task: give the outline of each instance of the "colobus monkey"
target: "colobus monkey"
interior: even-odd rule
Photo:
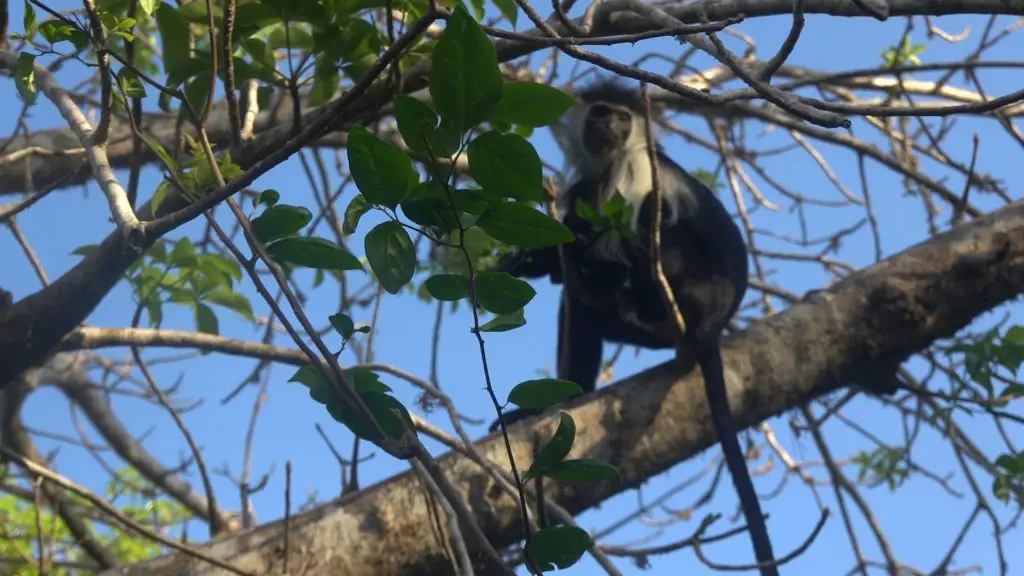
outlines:
[[[726,394],[720,348],[720,335],[738,308],[747,289],[748,254],[741,232],[714,193],[670,159],[659,145],[656,150],[662,203],[661,254],[663,269],[687,326],[681,339],[668,311],[653,273],[650,248],[653,180],[646,138],[643,103],[637,92],[607,79],[594,84],[578,93],[580,104],[568,113],[569,145],[566,154],[573,184],[558,197],[563,221],[576,235],[575,242],[555,248],[525,252],[506,259],[499,267],[518,277],[551,276],[553,282],[564,284],[559,316],[558,377],[576,382],[587,394],[595,389],[602,358],[603,340],[656,349],[673,348],[695,356],[703,375],[713,423],[744,512],[762,574],[778,574],[761,511],[737,436]],[[632,209],[631,227],[637,233],[629,241],[613,230],[599,230],[575,211],[579,200],[596,209],[618,192]],[[506,423],[536,414],[514,409],[504,416]]]

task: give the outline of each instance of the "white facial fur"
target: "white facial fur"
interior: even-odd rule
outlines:
[[[636,230],[641,206],[647,195],[652,191],[653,183],[650,159],[646,142],[644,120],[642,116],[633,113],[631,131],[626,143],[621,150],[606,157],[595,157],[588,153],[582,141],[588,111],[594,103],[577,105],[563,116],[563,137],[566,141],[566,161],[568,165],[568,180],[571,184],[583,178],[598,180],[607,171],[608,176],[598,194],[601,203],[608,201],[617,189],[632,209],[631,229]],[[662,198],[668,201],[668,217],[664,224],[670,225],[678,221],[680,209],[686,209],[694,199],[687,184],[675,170],[664,168],[663,162],[659,171],[659,182]],[[559,195],[559,212],[563,215],[574,208],[568,201],[567,194]]]

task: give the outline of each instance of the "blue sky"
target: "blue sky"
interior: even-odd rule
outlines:
[[[351,435],[309,399],[304,388],[285,382],[294,369],[282,365],[272,369],[268,397],[260,417],[253,460],[254,479],[276,466],[266,489],[253,498],[260,521],[277,519],[283,512],[284,460],[293,461],[293,503],[302,503],[311,489],[323,500],[338,494],[339,470],[312,425],[319,422],[343,454],[351,446]],[[951,485],[966,496],[955,500],[933,482],[915,476],[893,494],[883,487],[861,489],[900,560],[928,572],[937,564],[975,504],[947,444],[930,432],[915,444],[914,458],[941,475],[956,473]],[[154,369],[163,387],[181,378],[181,395],[205,402],[183,418],[202,446],[209,468],[227,465],[236,477],[240,472],[242,443],[257,387],[249,387],[227,406],[219,402],[251,369],[253,361],[212,355]],[[112,230],[106,202],[95,185],[52,193],[17,220],[53,280],[79,260],[69,253],[78,246],[96,243]],[[897,41],[906,21],[879,23],[873,20],[808,16],[805,32],[788,63],[832,71],[878,66],[881,51]],[[526,308],[527,325],[519,330],[485,337],[491,373],[500,399],[517,383],[553,366],[558,291],[545,282],[537,282],[538,295]],[[435,306],[407,295],[383,298],[375,348],[377,360],[421,376],[428,375]],[[463,412],[488,422],[493,418],[469,315],[464,306],[443,320],[439,370],[441,385]],[[927,238],[920,200],[904,195],[901,178],[869,159],[868,175],[886,257]],[[972,133],[982,137],[977,169],[1003,179],[1014,198],[1024,183],[1022,172],[1011,169],[1021,159],[1021,149],[993,122],[964,117],[945,149],[964,164],[970,161]],[[820,514],[807,488],[794,477],[778,497],[764,501],[777,554],[786,555],[808,535]],[[718,452],[717,447],[648,482],[640,492],[628,491],[577,518],[584,529],[599,531],[703,469]],[[784,574],[845,574],[855,563],[830,487],[818,489],[834,514],[809,552],[785,567]],[[137,435],[152,429],[144,445],[171,468],[189,451],[167,414],[138,400],[114,399],[123,423]],[[691,533],[705,513],[724,513],[713,532],[729,529],[737,501],[725,477],[715,499],[687,521],[668,526],[663,533],[635,521],[603,541],[611,544],[666,543]],[[793,153],[764,161],[771,174],[793,190],[822,200],[843,199],[807,155]],[[927,42],[924,62],[957,60],[975,46],[988,16],[935,18],[934,22],[953,34],[971,26],[967,45],[951,45],[939,39],[926,41],[921,19],[915,20],[914,43]],[[42,389],[28,401],[25,416],[29,426],[76,437],[65,398],[56,390]],[[284,202],[315,208],[299,162],[293,158],[256,182],[255,189],[277,188]],[[8,232],[0,235],[5,287],[19,299],[39,289],[39,281]],[[902,441],[900,418],[871,400],[858,400],[843,413],[895,446]],[[999,573],[989,524],[981,519],[969,533],[953,567],[978,564],[988,573]],[[57,463],[60,472],[99,492],[108,478],[92,457],[79,448],[63,446]],[[830,280],[814,265],[772,262],[771,281],[799,295]],[[755,39],[762,59],[771,56],[789,31],[789,16],[750,20],[734,27]],[[689,550],[650,559],[651,568],[642,572],[625,559],[615,562],[625,574],[708,573]],[[87,321],[98,326],[128,326],[133,302],[129,289],[121,282]],[[809,237],[819,237],[862,219],[861,209],[808,209]],[[718,159],[701,148],[672,137],[666,141],[669,154],[685,168],[715,170]],[[796,236],[797,219],[783,199],[765,187],[768,199],[784,205],[782,212],[753,211],[753,219],[760,227]],[[856,156],[829,144],[817,145],[847,187],[860,195]],[[834,456],[844,460],[871,444],[834,421],[824,428]],[[646,52],[679,55],[678,43],[661,40],[598,50],[627,64]],[[846,239],[838,258],[860,267],[874,260],[870,231],[866,227]],[[793,437],[786,416],[770,421],[783,444],[796,459],[819,459],[810,437]],[[706,554],[721,563],[740,563],[752,557],[746,536],[706,547]],[[327,284],[311,291],[306,313],[320,326],[335,309],[338,294]],[[625,351],[616,368],[617,379],[668,359],[667,353]],[[363,486],[406,469],[379,451],[359,472]],[[982,71],[980,76],[990,96],[1020,89],[1017,72]],[[222,335],[257,341],[263,331],[226,312],[219,312]],[[990,423],[959,420],[981,448],[993,457],[1000,441]],[[748,144],[761,150],[792,142],[780,129],[760,137],[764,125],[750,122]],[[10,111],[0,119],[0,133],[9,134],[21,105],[12,82],[0,94],[0,106]],[[62,125],[54,107],[41,96],[28,121],[35,130]],[[560,153],[546,130],[538,130],[532,139],[542,158],[559,167]],[[665,502],[671,509],[685,509],[706,489],[709,476]],[[860,513],[852,512],[860,544],[866,555],[878,560],[877,545]],[[991,60],[1019,58],[1024,42],[1012,36],[984,57]],[[164,328],[193,329],[190,310],[165,308]],[[238,498],[233,486],[219,475],[213,479],[221,504],[237,510]],[[959,192],[964,180],[925,161],[921,169]],[[147,199],[162,177],[152,166],[143,171],[139,197]],[[854,134],[886,150],[889,146],[863,123],[855,120]],[[707,124],[702,117],[676,117],[677,123],[707,138]],[[361,256],[364,233],[381,218],[368,215],[349,245]],[[417,394],[404,383],[383,377],[410,408]],[[774,490],[782,476],[777,470],[755,481],[762,496]],[[1007,559],[1014,568],[1024,561],[1024,553],[1010,544],[1020,536],[1007,536]],[[591,574],[599,570],[588,556],[566,574]],[[201,232],[200,220],[170,234],[172,239]],[[761,248],[796,251],[776,240],[759,236]],[[986,210],[999,204],[974,191],[971,198]],[[260,316],[267,313],[252,288],[243,286]],[[986,315],[985,323],[1008,312],[1018,317],[1019,304]],[[82,76],[80,71],[57,76],[67,88]],[[23,6],[12,2],[11,20],[19,29]],[[567,80],[572,64],[562,55],[560,81]],[[369,322],[371,309],[352,312],[355,322]],[[147,358],[174,356],[181,351],[152,350]],[[342,210],[356,192],[350,187],[338,204]],[[443,414],[433,413],[427,419],[447,428]],[[44,438],[35,439],[45,452],[57,444]],[[736,206],[726,188],[721,195],[731,210]],[[705,57],[690,61],[700,69],[710,65]],[[664,63],[651,62],[647,69],[664,72]],[[725,39],[732,50],[743,50],[734,38]],[[333,151],[323,151],[328,166],[333,166]],[[1012,21],[1002,17],[994,30],[1000,30]],[[993,501],[1005,521],[1008,509]],[[665,511],[654,510],[654,519],[665,519]],[[299,272],[306,286],[313,275]],[[438,454],[439,446],[427,439],[427,445]],[[922,362],[910,362],[920,375]],[[124,360],[128,352],[109,352]],[[199,490],[198,476],[188,478]],[[285,337],[276,343],[292,348]],[[811,471],[824,479],[822,468]]]

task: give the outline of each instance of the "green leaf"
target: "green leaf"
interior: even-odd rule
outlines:
[[[395,117],[398,124],[398,129],[406,144],[415,153],[428,158],[438,157],[443,158],[450,157],[456,153],[460,145],[461,132],[451,129],[450,123],[443,123],[439,126],[438,116],[429,105],[406,94],[398,94],[394,100]]]
[[[513,30],[516,28],[518,12],[518,8],[514,1],[515,0],[493,0],[493,2],[500,12],[509,22],[512,26]]]
[[[312,215],[309,210],[302,206],[282,205],[278,204],[269,208],[251,221],[252,232],[262,243],[266,244],[278,239],[288,237],[297,233],[312,220]]]
[[[135,71],[129,68],[125,67],[118,72],[118,81],[126,97],[133,98],[144,98],[146,94],[145,86]]]
[[[523,480],[524,482],[530,478],[539,474],[543,474],[557,465],[569,454],[575,438],[576,430],[576,425],[570,414],[561,411],[559,425],[552,437],[539,453],[528,471],[524,473]]]
[[[15,76],[17,90],[26,103],[30,105],[35,103],[37,95],[34,73],[34,67],[35,55],[27,52],[21,52],[18,58]]]
[[[426,280],[425,285],[427,291],[435,299],[443,301],[457,301],[466,296],[468,289],[468,279],[464,276],[457,274],[439,274],[431,277]]]
[[[346,249],[325,239],[317,237],[287,237],[266,246],[267,251],[274,260],[292,265],[317,269],[334,270],[363,270],[362,266],[358,259]]]
[[[176,77],[187,78],[187,71],[192,63],[192,59],[189,46],[189,31],[188,24],[179,11],[166,2],[161,2],[156,12],[157,25],[160,35],[164,69],[169,78]],[[177,85],[180,80],[172,84]]]
[[[541,160],[532,145],[521,136],[492,131],[478,136],[468,147],[468,158],[470,174],[489,193],[512,197],[519,200],[541,202],[544,197],[544,192]]]
[[[492,122],[501,122],[537,128],[550,125],[556,121],[576,103],[575,99],[565,92],[545,84],[534,82],[509,82],[504,85],[501,99],[492,111],[488,119]]]
[[[279,192],[273,189],[268,189],[259,194],[254,200],[254,207],[257,207],[261,205],[265,205],[269,207],[276,205],[280,198]]]
[[[348,340],[353,335],[355,326],[353,320],[346,314],[340,312],[330,316],[329,321],[336,331],[341,335],[344,340]]]
[[[370,133],[360,126],[356,126],[349,132],[349,144],[347,154],[351,173],[357,187],[368,202],[394,208],[405,198],[409,191],[420,180],[410,158],[389,144]]]
[[[508,401],[522,408],[542,410],[562,402],[570,398],[583,394],[583,391],[579,385],[571,381],[559,379],[546,378],[525,381],[515,386],[508,396]]]
[[[204,296],[205,301],[225,307],[234,311],[251,322],[255,322],[255,318],[253,312],[251,302],[244,295],[226,288],[220,288]]]
[[[160,5],[160,0],[140,0],[138,5],[142,10],[145,16],[151,17],[155,14],[157,10]]]
[[[158,157],[162,162],[167,170],[177,173],[179,169],[177,164],[163,146],[155,140],[145,135],[141,135],[143,141]],[[154,204],[152,212],[157,213],[157,208]]]
[[[201,115],[210,94],[210,79],[201,73],[187,83],[184,92],[189,104],[197,115]]]
[[[362,193],[354,197],[345,210],[343,226],[343,234],[350,235],[354,234],[356,230],[361,217],[371,209],[371,206]]]
[[[51,44],[56,44],[62,41],[71,41],[77,50],[81,50],[88,44],[89,40],[87,35],[84,31],[69,23],[57,20],[48,20],[39,25],[39,33]]]
[[[36,13],[32,5],[26,0],[24,1],[23,15],[24,37],[27,39],[31,39],[34,35],[36,31],[36,24],[37,20]],[[6,12],[6,2],[4,8]],[[6,25],[4,31],[6,33]]]
[[[361,395],[365,392],[380,392],[384,393],[391,392],[391,388],[380,381],[379,376],[376,372],[368,368],[357,366],[344,370],[345,376],[352,384],[357,393]]]
[[[174,265],[181,267],[189,267],[196,266],[198,262],[196,256],[195,248],[189,237],[183,235],[175,244],[172,250],[170,262]]]
[[[461,6],[456,5],[444,31],[434,50],[433,63],[429,76],[429,91],[433,102],[442,117],[449,120],[457,133],[463,133],[486,119],[492,108],[502,97],[502,80],[498,67],[495,47],[480,27]]]
[[[544,472],[544,476],[566,483],[581,484],[610,480],[621,481],[621,475],[615,467],[600,461],[588,459],[574,459],[565,461]]]
[[[330,101],[336,92],[340,85],[340,74],[337,64],[326,54],[322,53],[317,55],[316,59],[313,84],[308,97],[309,106],[320,106]]]
[[[365,251],[366,257],[371,267],[384,289],[391,294],[397,294],[411,279],[415,271],[416,263],[415,249],[412,242],[404,228],[396,221],[387,221],[377,226],[365,236]]]
[[[512,330],[520,327],[526,324],[523,310],[520,309],[510,314],[501,315],[494,318],[480,327],[480,332],[503,332]]]
[[[384,393],[371,391],[359,394],[363,401],[381,428],[387,436],[395,440],[401,440],[407,425],[409,430],[415,433],[414,425],[405,407],[393,397]],[[327,405],[328,411],[335,419],[344,424],[356,435],[380,446],[381,440],[370,423],[354,410],[349,409],[340,403]]]
[[[594,541],[586,531],[580,528],[572,526],[558,526],[539,530],[530,537],[526,547],[527,553],[543,572],[557,569],[565,569],[572,566],[594,545]]]
[[[512,203],[505,203],[492,208],[483,214],[476,224],[495,239],[506,244],[529,248],[540,248],[572,242],[575,238],[572,232],[563,224],[526,204]]]
[[[195,308],[195,321],[196,327],[199,332],[216,335],[219,335],[219,322],[213,310],[208,306],[202,303],[196,303]]]
[[[478,304],[487,310],[496,314],[508,314],[521,309],[535,297],[536,291],[529,283],[516,278],[505,272],[480,272],[475,276],[476,299]]]
[[[98,245],[83,245],[73,250],[70,254],[73,255],[83,256],[87,256],[98,248]]]

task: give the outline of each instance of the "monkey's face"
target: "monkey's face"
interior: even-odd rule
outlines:
[[[611,104],[598,102],[592,105],[587,112],[584,126],[583,141],[587,153],[594,160],[609,160],[616,151],[622,150],[630,138],[633,127],[633,115],[628,109]]]

